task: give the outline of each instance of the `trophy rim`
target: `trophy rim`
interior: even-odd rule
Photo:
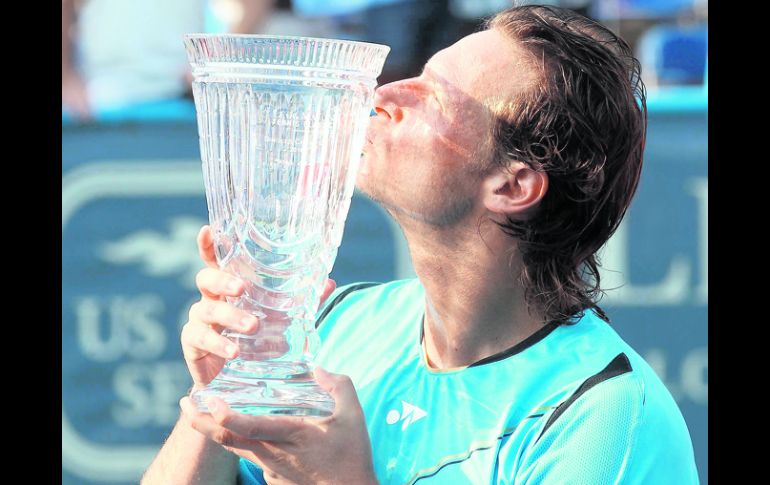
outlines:
[[[351,40],[345,39],[287,35],[263,34],[218,33],[187,33],[182,35],[185,40],[220,38],[218,39],[234,38],[242,38],[258,40],[262,39],[273,40],[302,41],[331,42],[342,44],[356,45],[376,47],[382,49],[387,53],[391,50],[391,47],[385,44],[371,42]]]

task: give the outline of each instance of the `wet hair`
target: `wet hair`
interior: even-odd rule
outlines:
[[[498,223],[504,232],[515,239],[523,262],[521,278],[530,312],[534,306],[547,322],[574,323],[589,308],[605,321],[610,320],[597,303],[604,292],[600,286],[599,261],[596,254],[618,227],[630,204],[640,180],[647,127],[646,91],[640,76],[640,64],[627,43],[599,23],[566,9],[552,7],[527,5],[506,9],[485,22],[485,27],[501,32],[525,51],[537,81],[496,112],[491,143],[493,166],[505,167],[513,161],[519,161],[548,175],[549,187],[534,215],[526,220],[508,217],[506,223]]]

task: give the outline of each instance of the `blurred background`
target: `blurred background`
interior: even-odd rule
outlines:
[[[380,83],[418,74],[425,61],[437,51],[477,29],[484,18],[511,5],[502,0],[182,0],[86,1],[62,0],[62,471],[64,484],[136,484],[178,418],[178,401],[191,384],[180,350],[179,332],[197,295],[193,279],[200,267],[194,238],[207,216],[190,75],[181,35],[193,32],[235,32],[343,38],[388,44],[392,47]],[[708,3],[700,0],[566,0],[530,3],[561,5],[597,19],[624,38],[634,49],[643,66],[643,77],[648,89],[649,129],[643,176],[637,197],[620,229],[602,251],[602,282],[609,290],[602,303],[618,332],[650,362],[678,402],[692,435],[701,483],[708,484],[708,149]],[[356,192],[332,277],[341,285],[356,281],[385,281],[414,275],[401,232],[379,207]],[[666,431],[661,429],[661,447],[666,445]]]

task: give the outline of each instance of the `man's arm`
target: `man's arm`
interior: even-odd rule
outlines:
[[[71,34],[76,21],[76,16],[74,0],[62,0],[62,101],[63,107],[70,111],[72,115],[82,119],[89,119],[91,114],[85,85],[75,65],[73,57],[73,42]]]
[[[142,477],[140,485],[175,485],[212,484],[235,485],[237,480],[239,457],[229,452],[216,442],[212,441],[191,426],[186,416],[182,413],[171,434],[150,466]]]
[[[254,34],[260,32],[273,10],[275,0],[239,0],[243,11],[239,21],[229,29],[230,33],[243,34]]]
[[[273,11],[275,0],[239,0],[238,2],[241,8],[241,15],[238,21],[228,27],[227,32],[233,34],[255,34],[261,32],[265,23]],[[190,66],[186,64],[183,76],[187,86],[188,96],[191,95],[190,86],[193,81],[192,71]]]
[[[75,16],[73,0],[62,0],[62,76],[69,73],[73,69],[72,54],[72,48],[70,34],[74,19]]]
[[[675,404],[670,407],[665,404],[664,395],[644,392],[651,390],[635,374],[625,373],[595,385],[583,393],[553,420],[549,419],[540,435],[520,457],[517,453],[509,453],[507,460],[501,460],[501,483],[514,483],[524,485],[552,485],[568,483],[602,484],[619,483],[630,485],[660,484],[695,485],[699,484],[691,441],[684,422]]]

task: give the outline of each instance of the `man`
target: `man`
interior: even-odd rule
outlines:
[[[323,344],[316,362],[334,372],[316,371],[317,382],[335,397],[335,413],[329,418],[254,417],[240,415],[215,399],[211,416],[199,414],[185,396],[180,421],[146,474],[144,483],[261,483],[408,483],[687,484],[699,482],[688,430],[676,403],[649,365],[612,330],[594,298],[600,290],[596,253],[619,225],[639,182],[646,128],[645,96],[637,64],[627,44],[594,22],[562,9],[528,6],[509,9],[492,18],[488,27],[433,55],[420,76],[379,87],[358,182],[359,188],[383,205],[403,228],[418,278],[377,285],[353,285],[335,290],[324,304],[317,324]],[[258,325],[222,301],[223,295],[239,295],[244,284],[217,270],[209,232],[205,227],[197,241],[207,265],[198,278],[203,300],[194,306],[182,337],[185,356],[197,387],[215,377],[228,353],[221,328]]]

